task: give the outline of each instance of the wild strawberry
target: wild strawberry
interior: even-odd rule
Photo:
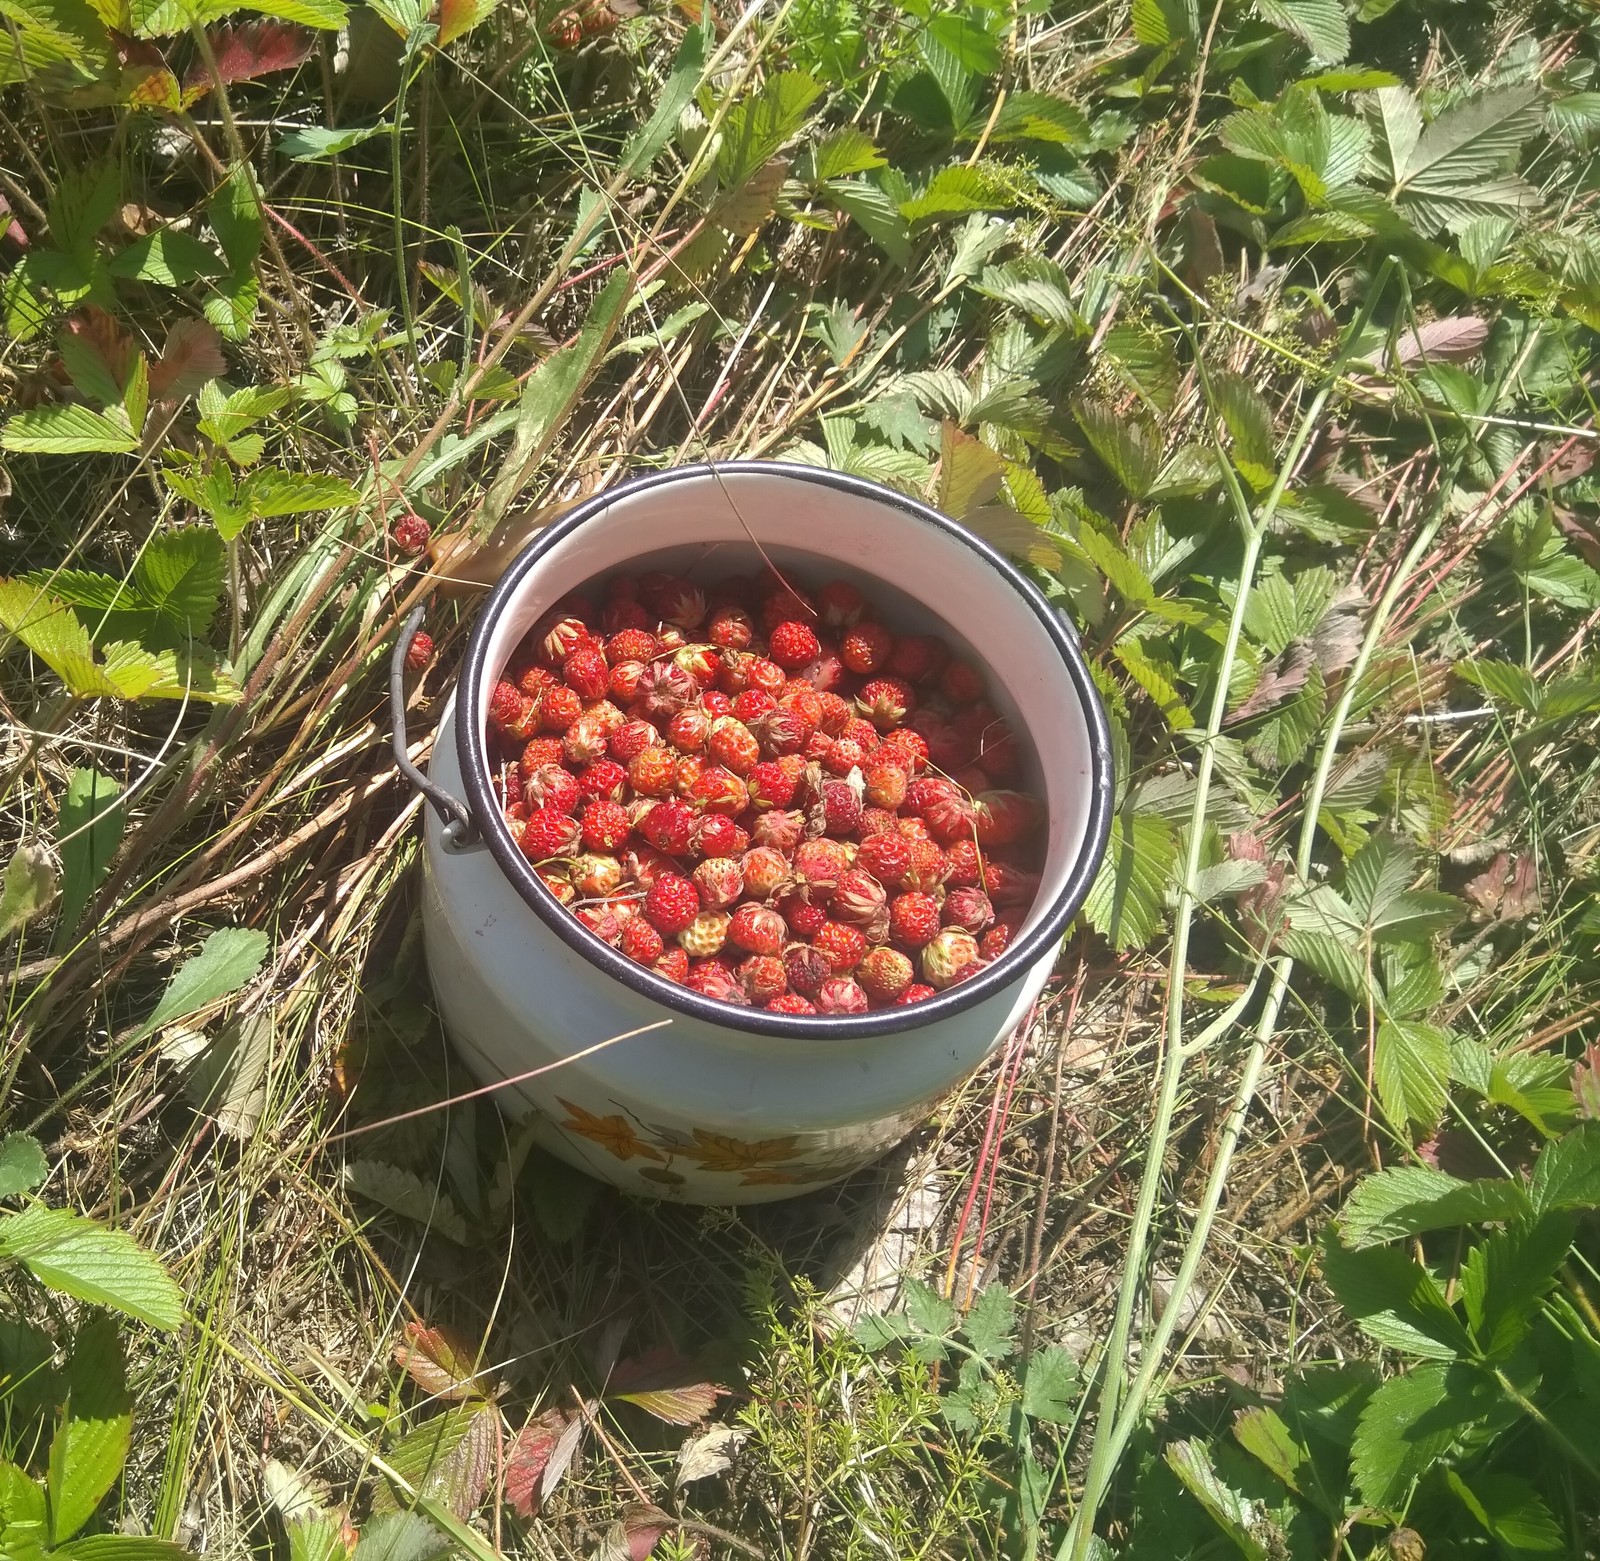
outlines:
[[[823,982],[817,997],[817,1006],[820,1012],[826,1014],[850,1014],[867,1012],[870,1006],[867,994],[857,982],[847,976],[837,975]]]
[[[715,721],[732,714],[732,699],[719,689],[712,688],[702,692],[699,701],[700,708]]]
[[[625,956],[646,967],[653,965],[663,954],[665,945],[661,934],[642,916],[637,916],[624,923],[617,945]]]
[[[923,976],[929,984],[941,990],[954,984],[966,967],[979,959],[978,941],[967,931],[956,928],[947,928],[936,935],[922,950],[920,960]]]
[[[979,737],[975,758],[977,763],[991,782],[1003,784],[1016,780],[1021,773],[1022,763],[1022,748],[1008,723],[1001,719],[989,723]]]
[[[561,905],[570,906],[577,897],[577,892],[573,885],[564,877],[550,871],[540,871],[537,875],[542,884]]]
[[[605,658],[600,651],[587,645],[581,645],[565,658],[562,668],[563,681],[586,701],[594,701],[604,697],[608,687],[609,671]]]
[[[566,8],[554,15],[546,25],[544,30],[546,41],[554,48],[566,51],[578,49],[582,45],[585,36],[582,15],[577,8]]]
[[[723,715],[712,723],[706,742],[707,753],[726,769],[739,776],[748,776],[761,759],[759,743],[748,727],[734,715]]]
[[[907,635],[895,640],[885,669],[892,675],[914,685],[930,680],[939,674],[949,659],[948,649],[939,638],[923,635]]]
[[[897,753],[885,759],[875,754],[868,758],[862,767],[864,801],[874,806],[895,811],[904,803],[910,779],[908,767]]]
[[[880,624],[872,622],[862,622],[849,629],[840,640],[839,655],[846,668],[855,673],[866,675],[879,671],[888,659],[892,646],[892,637],[887,629]]]
[[[754,729],[764,752],[769,755],[778,756],[802,751],[814,733],[814,723],[807,720],[804,713],[791,706],[779,705],[758,719]]]
[[[752,841],[749,834],[727,814],[712,813],[701,816],[697,821],[691,834],[691,849],[702,857],[711,858],[741,857]]]
[[[651,662],[639,682],[637,694],[638,703],[645,716],[667,718],[693,701],[697,693],[697,687],[693,678],[672,660]]]
[[[748,791],[743,780],[730,771],[715,765],[708,765],[694,782],[688,794],[688,799],[694,807],[704,812],[719,813],[732,817],[744,812],[749,805]]]
[[[948,699],[958,705],[971,704],[983,697],[985,690],[985,682],[981,673],[969,663],[950,661],[942,671],[939,678],[939,687]]]
[[[718,911],[702,911],[677,936],[678,944],[694,959],[704,959],[716,954],[721,950],[727,938],[730,918],[726,913]]]
[[[859,868],[851,868],[841,875],[829,902],[830,913],[833,919],[862,931],[871,943],[882,943],[888,932],[887,896],[884,887],[875,877]]]
[[[582,767],[604,756],[608,746],[607,732],[601,719],[590,712],[585,712],[565,730],[562,741],[563,757],[569,764]]]
[[[864,955],[855,972],[855,977],[873,1003],[882,1005],[895,1002],[912,983],[915,972],[911,961],[903,952],[887,947],[873,947]]]
[[[919,816],[907,815],[897,818],[895,827],[897,832],[909,840],[931,842],[931,836],[927,825]]]
[[[922,809],[921,816],[928,828],[930,836],[941,845],[947,845],[961,838],[972,838],[976,811],[965,795],[952,786],[947,790],[933,796]]]
[[[616,663],[610,667],[607,684],[607,692],[614,698],[626,703],[633,703],[638,697],[640,688],[649,665],[641,660],[625,660]]]
[[[532,637],[537,641],[540,656],[551,668],[561,668],[568,657],[580,648],[592,646],[593,639],[583,618],[575,614],[562,612],[558,609],[542,618],[533,630]]]
[[[908,948],[919,948],[931,941],[940,931],[940,907],[938,901],[925,892],[911,891],[897,896],[889,905],[889,933],[894,942]]]
[[[582,835],[585,846],[591,851],[614,852],[621,848],[633,830],[627,813],[618,802],[597,799],[586,806],[581,816]]]
[[[642,888],[647,890],[662,874],[679,872],[680,864],[665,854],[650,846],[636,844],[631,846],[621,855],[625,875]]]
[[[785,993],[788,984],[786,967],[782,959],[777,956],[756,954],[742,961],[738,967],[738,974],[753,1003],[766,1004]]]
[[[633,720],[627,722],[608,738],[608,752],[610,756],[625,765],[646,748],[660,745],[662,739],[657,729],[649,721]]]
[[[613,856],[592,851],[574,859],[569,872],[569,879],[575,889],[587,896],[605,896],[615,893],[621,884],[623,875],[620,861]]]
[[[683,631],[667,623],[659,623],[657,629],[657,636],[659,652],[664,655],[672,656],[688,644],[687,638]]]
[[[657,642],[655,636],[644,627],[625,627],[611,634],[604,647],[606,660],[612,665],[627,661],[649,662],[657,652]]]
[[[826,749],[820,756],[821,763],[836,776],[847,776],[853,771],[859,770],[865,761],[866,756],[860,744],[842,737],[829,741]]]
[[[817,621],[818,614],[815,605],[808,596],[791,583],[773,575],[768,576],[770,590],[762,604],[761,614],[763,623],[769,634],[784,622],[795,622],[803,626]]]
[[[631,654],[631,648],[640,642],[631,639],[623,642],[623,649],[613,653],[611,641],[615,636],[638,632],[649,633],[652,620],[646,610],[636,600],[612,599],[603,606],[600,620],[602,630],[608,638],[605,644],[607,659],[614,664],[617,660],[632,659],[648,660],[654,649],[654,639],[651,635],[651,648],[639,655]]]
[[[539,717],[541,726],[546,730],[557,733],[565,733],[583,712],[582,699],[576,691],[558,683],[547,689],[539,701]]]
[[[673,747],[684,753],[697,753],[703,750],[711,725],[711,720],[698,705],[690,705],[676,712],[668,723],[666,736]]]
[[[862,810],[860,781],[857,773],[854,780],[825,777],[817,788],[817,798],[809,812],[811,827],[836,838],[854,833],[860,822]]]
[[[769,638],[769,658],[787,671],[796,671],[820,656],[821,646],[815,633],[806,623],[787,621],[773,626]]]
[[[741,608],[729,606],[718,609],[707,624],[706,637],[713,644],[723,649],[747,650],[754,639],[754,623],[748,612]]]
[[[882,807],[864,806],[862,814],[862,819],[858,829],[858,834],[862,840],[874,835],[895,831],[898,820],[896,813]]]
[[[821,691],[818,696],[820,711],[819,727],[827,736],[836,737],[842,734],[846,726],[854,717],[854,707],[846,700],[837,694],[827,691]]]
[[[1013,844],[1029,835],[1041,820],[1042,810],[1036,799],[1023,793],[1005,790],[994,790],[981,793],[975,800],[975,828],[979,845],[992,848]]]
[[[674,663],[691,678],[698,690],[710,688],[714,683],[721,665],[719,651],[713,646],[702,644],[690,644],[682,647],[674,653]]]
[[[530,813],[520,844],[524,856],[535,862],[573,855],[579,846],[581,835],[580,827],[575,819],[553,807],[540,807]]]
[[[629,782],[637,793],[646,797],[665,797],[671,792],[675,776],[676,763],[671,751],[664,747],[646,747],[627,763]]]
[[[582,795],[580,786],[576,778],[559,764],[543,764],[524,777],[525,792],[532,805],[564,814],[571,814],[576,811]]]
[[[787,673],[775,662],[764,657],[752,656],[746,659],[743,665],[744,682],[741,687],[752,688],[765,692],[776,698],[782,694],[788,682]]]
[[[713,767],[708,757],[703,754],[684,754],[677,759],[674,775],[674,791],[680,798],[689,799],[694,789],[708,769]]]
[[[790,877],[790,864],[783,854],[768,847],[755,847],[746,853],[742,861],[746,891],[759,899],[765,899]]]
[[[694,629],[704,620],[706,613],[706,600],[703,592],[689,581],[679,580],[656,595],[655,604],[662,620],[686,632]]]
[[[948,872],[946,882],[952,887],[985,887],[984,873],[985,865],[982,853],[975,840],[970,835],[952,843],[947,850]]]
[[[871,679],[862,686],[856,697],[857,707],[879,732],[886,732],[899,725],[915,706],[916,697],[910,684],[898,678],[879,676]]]
[[[896,833],[886,832],[872,835],[863,841],[857,852],[856,865],[868,872],[881,883],[892,888],[899,887],[912,864],[912,846],[910,840]]]
[[[391,529],[391,535],[398,550],[411,557],[417,557],[426,551],[431,540],[431,528],[426,519],[414,512],[407,512],[396,521]]]
[[[845,974],[854,969],[869,948],[867,938],[859,929],[830,920],[818,931],[813,944],[828,961],[836,974]]]
[[[829,919],[826,907],[821,902],[810,899],[808,890],[801,888],[779,890],[772,903],[782,916],[796,939],[813,939]]]
[[[736,903],[745,890],[744,872],[740,862],[729,857],[706,858],[697,864],[691,876],[705,907],[712,910],[721,910]]]
[[[666,948],[653,967],[654,971],[665,979],[680,985],[685,983],[689,968],[688,954],[675,945]]]
[[[816,1014],[818,1010],[808,999],[795,992],[787,992],[767,1002],[765,1006],[767,1011],[802,1016],[811,1016]]]
[[[492,731],[503,731],[516,722],[521,715],[527,698],[512,682],[502,680],[497,682],[491,693],[486,713],[488,725]]]
[[[996,922],[983,933],[979,941],[980,958],[991,961],[995,960],[1008,948],[1016,933],[1015,923],[1003,920]]]
[[[909,728],[903,727],[889,733],[884,739],[878,756],[884,756],[886,750],[892,749],[906,756],[908,770],[914,775],[920,773],[926,766],[929,756],[929,746],[925,738],[918,732]]]
[[[668,855],[678,856],[688,853],[696,815],[689,806],[673,798],[655,803],[638,821],[635,826],[648,843]]]
[[[728,934],[734,944],[750,953],[768,955],[778,955],[786,942],[787,929],[782,917],[768,906],[746,902],[734,911]]]
[[[576,918],[592,932],[608,944],[616,944],[620,937],[622,928],[613,911],[605,905],[579,906],[575,912]]]
[[[834,580],[824,585],[816,594],[816,606],[824,624],[835,629],[849,626],[858,621],[866,606],[865,599],[855,586],[844,580]]]
[[[811,889],[813,897],[825,900],[850,864],[849,855],[841,841],[825,838],[815,838],[804,841],[795,850],[793,861],[794,874]]]
[[[584,713],[586,717],[594,722],[604,731],[608,738],[627,724],[628,718],[618,706],[608,700],[600,700],[588,706]]]
[[[524,801],[525,795],[525,782],[520,768],[503,765],[494,777],[496,790],[504,806],[511,807]]]
[[[994,909],[988,897],[980,888],[963,887],[951,890],[946,897],[942,911],[944,925],[965,930],[974,934],[981,934],[994,920]]]
[[[665,936],[675,935],[689,926],[701,912],[697,888],[690,880],[677,874],[661,874],[647,891],[643,906],[644,915],[655,928]]]
[[[769,846],[784,852],[792,852],[805,834],[805,815],[798,810],[780,809],[775,808],[758,814],[752,827],[751,835],[754,843],[761,846]]]
[[[895,1006],[907,1006],[914,1003],[924,1001],[937,996],[937,990],[931,986],[921,983],[913,983],[895,1002]]]
[[[706,997],[742,1006],[749,1006],[749,999],[741,982],[728,966],[715,959],[708,959],[692,963],[685,978],[685,985]]]
[[[434,652],[434,643],[432,637],[424,631],[418,630],[413,636],[406,650],[404,661],[406,669],[415,673],[423,671],[431,662]]]
[[[788,946],[783,955],[788,982],[791,989],[807,997],[815,998],[822,985],[833,973],[833,968],[827,957],[815,947],[801,942]]]
[[[747,688],[741,691],[733,701],[732,714],[752,728],[754,723],[777,706],[775,697],[764,690]]]
[[[551,671],[543,667],[535,665],[523,668],[516,674],[515,681],[516,685],[525,695],[537,701],[547,689],[559,681]]]
[[[912,838],[912,859],[902,881],[907,889],[913,891],[929,891],[943,884],[949,872],[948,860],[943,850],[932,841]]]
[[[1040,884],[1040,875],[1001,861],[988,860],[985,866],[985,881],[991,901],[998,907],[1030,904],[1037,895]]]
[[[621,802],[627,785],[627,771],[623,765],[610,758],[601,758],[588,765],[577,777],[580,794],[587,799]]]

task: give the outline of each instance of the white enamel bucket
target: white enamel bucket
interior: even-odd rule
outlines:
[[[1024,1018],[1049,978],[1062,934],[1084,898],[1104,850],[1111,815],[1112,769],[1107,723],[1071,625],[1021,573],[971,533],[924,505],[862,479],[804,466],[753,462],[683,467],[639,478],[585,501],[541,534],[512,564],[485,603],[470,640],[457,689],[443,710],[429,768],[422,911],[428,968],[444,1027],[473,1074],[486,1085],[547,1068],[496,1093],[507,1114],[539,1113],[539,1141],[570,1163],[633,1193],[705,1204],[769,1201],[811,1190],[870,1163],[899,1141]],[[855,1015],[793,1016],[717,1003],[642,969],[588,931],[545,891],[508,833],[491,787],[483,740],[486,700],[518,641],[557,598],[622,567],[713,579],[759,566],[752,536],[777,565],[814,584],[840,576],[861,585],[891,626],[924,627],[931,612],[956,651],[987,669],[992,702],[1038,752],[1027,786],[1047,799],[1049,830],[1040,895],[1010,946],[990,967],[934,998],[908,1007]],[[397,646],[395,689],[409,637]]]

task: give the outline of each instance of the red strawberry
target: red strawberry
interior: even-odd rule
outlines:
[[[594,712],[600,707],[596,706],[583,714],[564,731],[562,746],[564,759],[572,765],[582,767],[604,756],[608,746],[608,734],[603,719]]]
[[[646,747],[627,763],[629,782],[639,795],[647,797],[665,797],[671,792],[675,778],[676,762],[671,751],[664,747]]]
[[[887,664],[887,671],[892,675],[914,684],[930,680],[939,674],[949,659],[949,652],[941,640],[927,635],[911,635],[898,638],[895,642]]]
[[[523,801],[525,797],[524,779],[520,768],[503,765],[494,778],[497,791],[505,807],[509,808]]]
[[[561,739],[548,736],[533,737],[522,747],[519,759],[519,770],[525,778],[546,765],[561,766],[564,758],[564,748]]]
[[[575,912],[576,918],[592,932],[608,944],[617,944],[622,928],[612,910],[604,905],[579,907]]]
[[[716,688],[703,691],[699,700],[700,707],[715,721],[721,718],[732,714],[732,700],[727,694]]]
[[[688,987],[706,997],[742,1006],[749,1006],[749,1000],[742,984],[728,966],[715,959],[707,959],[690,965],[684,982]]]
[[[829,902],[830,912],[834,919],[862,931],[870,943],[881,943],[887,935],[888,923],[887,896],[883,885],[870,874],[858,868],[851,868],[841,875]]]
[[[587,896],[603,896],[615,893],[621,884],[623,875],[621,864],[616,857],[602,853],[590,852],[575,859],[569,871],[569,880],[575,889]]]
[[[866,758],[865,752],[857,742],[841,737],[829,740],[825,751],[819,756],[823,765],[836,776],[847,776],[854,770],[859,770]]]
[[[512,683],[502,680],[496,683],[489,700],[486,714],[489,727],[493,731],[503,731],[520,719],[527,697]]]
[[[1019,868],[1009,863],[991,860],[986,862],[985,878],[988,895],[997,907],[1030,904],[1037,895],[1040,884],[1040,875]]]
[[[612,666],[627,661],[648,662],[655,656],[658,647],[655,636],[643,627],[627,627],[614,632],[605,644],[605,657]]]
[[[908,761],[908,768],[913,775],[922,771],[928,762],[929,754],[929,744],[921,734],[909,728],[903,727],[886,735],[879,752],[882,758],[890,748],[905,755]]]
[[[790,864],[782,853],[768,847],[756,847],[745,853],[742,863],[746,890],[758,898],[766,898],[790,878]]]
[[[777,698],[783,693],[788,681],[787,674],[776,662],[763,657],[751,656],[743,663],[744,687],[757,689]]]
[[[708,689],[714,684],[721,666],[720,655],[716,647],[703,644],[690,644],[678,649],[674,655],[674,663],[691,678],[697,690]]]
[[[675,935],[689,926],[701,912],[698,891],[690,880],[674,873],[659,875],[647,892],[643,906],[643,914],[655,928],[665,936]]]
[[[771,574],[768,578],[770,591],[762,605],[762,621],[769,633],[785,622],[796,622],[804,626],[817,620],[817,610],[810,598],[791,583]]]
[[[741,862],[728,858],[707,858],[697,864],[691,876],[701,897],[702,904],[711,910],[721,910],[736,903],[746,887]]]
[[[643,714],[650,717],[668,717],[693,701],[697,693],[695,680],[672,660],[652,662],[639,682],[637,698]]]
[[[847,976],[833,976],[822,983],[817,998],[817,1007],[823,1014],[850,1014],[867,1012],[869,1008],[868,995],[857,982]]]
[[[610,758],[600,758],[586,767],[578,777],[579,791],[585,798],[621,803],[628,781],[627,771],[623,765]]]
[[[537,701],[547,689],[559,681],[548,669],[538,666],[529,666],[520,671],[515,678],[516,685],[527,696]]]
[[[761,689],[748,688],[741,691],[733,701],[732,713],[748,726],[753,728],[758,719],[777,707],[777,701],[774,696]]]
[[[947,928],[936,935],[923,949],[921,955],[921,967],[925,980],[937,989],[943,989],[952,985],[967,972],[967,967],[979,960],[979,946],[972,934],[958,928]]]
[[[854,781],[829,777],[822,779],[817,789],[819,796],[809,812],[811,827],[836,838],[854,833],[860,823],[862,808],[860,783],[858,774]]]
[[[898,888],[912,864],[912,845],[909,839],[897,833],[879,833],[864,839],[857,852],[856,865],[869,872],[884,885]]]
[[[740,607],[722,607],[713,615],[706,629],[707,640],[720,648],[747,651],[754,637],[754,624],[749,614]]]
[[[788,985],[786,966],[780,957],[757,954],[745,959],[738,967],[738,973],[746,991],[753,1003],[768,1004],[785,993]]]
[[[558,764],[543,764],[524,777],[525,792],[532,805],[564,814],[575,813],[581,798],[581,788],[576,778]]]
[[[803,842],[796,849],[793,860],[794,874],[809,887],[814,897],[826,899],[850,864],[849,855],[841,841],[825,838],[815,838]]]
[[[415,673],[423,671],[431,662],[434,652],[434,643],[432,637],[424,631],[419,630],[414,634],[406,650],[404,661],[407,670]]]
[[[858,834],[863,840],[873,835],[895,831],[898,823],[898,816],[893,812],[881,807],[865,806],[863,810],[861,823],[858,827]]]
[[[910,890],[929,891],[942,885],[948,875],[949,869],[948,859],[941,848],[929,840],[912,839],[912,861],[903,879],[904,886]]]
[[[649,747],[658,746],[661,742],[660,734],[650,722],[641,720],[632,720],[627,722],[608,738],[608,753],[622,764],[627,764],[638,753]]]
[[[952,786],[929,799],[922,809],[921,815],[931,837],[943,846],[960,839],[973,837],[976,810],[963,794]]]
[[[982,698],[985,691],[985,683],[982,674],[968,663],[952,661],[941,672],[939,680],[940,689],[955,705],[970,704]]]
[[[558,683],[547,689],[539,701],[539,720],[545,730],[557,733],[565,733],[583,712],[583,703],[579,694],[574,690]]]
[[[813,946],[796,942],[786,949],[783,956],[788,982],[791,989],[805,996],[815,998],[823,983],[833,974],[832,966],[826,956]]]
[[[832,692],[824,691],[819,693],[820,719],[819,724],[823,732],[830,737],[841,736],[849,722],[854,718],[854,708],[847,700]]]
[[[853,672],[864,675],[879,671],[886,663],[892,647],[892,636],[880,623],[862,622],[847,631],[840,641],[839,655],[846,668]]]
[[[666,854],[676,856],[685,854],[689,849],[695,818],[694,810],[674,798],[655,803],[637,822],[636,827],[649,844]]]
[[[575,819],[553,807],[541,807],[530,813],[520,844],[524,855],[531,861],[541,861],[555,857],[571,856],[577,849],[581,838],[580,827]]]
[[[988,724],[980,735],[977,746],[976,761],[991,782],[1005,783],[1015,780],[1020,775],[1022,764],[1022,748],[1009,725],[1003,720],[996,720]]]
[[[858,692],[856,702],[863,715],[879,731],[886,732],[903,721],[916,704],[916,697],[910,684],[898,678],[881,676],[869,680]]]
[[[736,775],[747,777],[760,761],[760,748],[756,737],[744,723],[732,715],[723,715],[712,723],[706,743],[707,751],[714,760]]]
[[[952,889],[947,895],[942,910],[942,918],[945,925],[962,929],[980,935],[994,920],[994,911],[988,896],[975,886]]]
[[[641,685],[648,669],[648,663],[638,660],[627,660],[618,662],[611,666],[608,677],[607,691],[610,696],[625,703],[631,703],[637,699]]]
[[[825,957],[836,974],[846,974],[856,966],[867,951],[868,943],[866,936],[858,929],[835,921],[828,921],[815,936],[814,945]]]
[[[737,907],[727,934],[733,943],[750,953],[775,956],[781,951],[786,940],[787,929],[782,917],[770,907],[748,902]]]
[[[676,873],[681,865],[665,854],[647,845],[634,844],[621,855],[625,874],[643,889],[648,889],[663,873]]]
[[[823,622],[831,628],[842,628],[853,624],[861,617],[866,605],[863,595],[855,586],[844,580],[834,580],[823,586],[817,594],[816,605]]]
[[[697,822],[691,835],[691,848],[706,858],[724,858],[741,856],[750,844],[750,835],[730,817],[724,814],[714,813],[702,816]]]
[[[940,931],[940,905],[929,893],[913,891],[899,895],[889,905],[889,933],[895,942],[909,948],[919,948],[931,941]]]
[[[648,613],[636,599],[614,598],[607,601],[602,610],[601,623],[604,632],[609,636],[637,630],[648,632],[652,620]],[[608,660],[628,659],[611,654],[608,642],[607,649]],[[637,659],[647,659],[648,654]]]
[[[1041,820],[1042,810],[1036,799],[1021,792],[996,790],[981,793],[975,801],[975,827],[979,845],[991,848],[1013,844],[1029,835]]]
[[[562,613],[558,609],[536,624],[531,636],[538,641],[540,655],[550,667],[560,667],[574,651],[591,643],[592,637],[582,616],[572,613]]]
[[[903,953],[888,947],[875,947],[868,950],[857,967],[855,976],[871,1001],[879,1005],[894,1003],[910,986],[914,978],[914,968],[909,958]]]
[[[660,933],[642,915],[630,919],[623,927],[618,946],[627,957],[644,966],[650,966],[660,959],[664,951],[664,941]]]
[[[675,984],[684,984],[688,973],[689,963],[687,954],[675,945],[667,948],[653,967],[656,973]]]
[[[984,863],[982,853],[975,840],[970,835],[952,843],[947,849],[947,861],[949,870],[946,882],[953,887],[982,887],[984,882]]]
[[[697,753],[703,750],[712,724],[709,716],[697,705],[691,705],[677,711],[672,717],[667,728],[667,737],[672,746],[684,753]]]
[[[820,656],[821,647],[816,634],[808,624],[791,620],[778,623],[772,628],[769,638],[769,658],[787,671],[796,671]]]
[[[799,889],[779,891],[772,901],[797,939],[813,939],[829,919],[827,910],[820,902],[809,899],[807,890]]]
[[[938,995],[936,989],[928,985],[920,983],[913,983],[895,1002],[895,1006],[906,1006],[917,1002],[925,1001]]]
[[[584,644],[568,655],[563,664],[562,675],[565,683],[587,701],[594,701],[603,698],[608,688],[609,670],[606,660],[599,650]]]
[[[730,917],[721,911],[701,911],[677,936],[678,944],[694,959],[706,959],[718,953],[726,942]]]
[[[614,852],[620,849],[632,831],[629,815],[619,803],[607,800],[596,800],[588,804],[581,816],[582,841],[591,851]]]
[[[909,768],[901,754],[895,753],[886,758],[881,756],[881,750],[868,758],[863,766],[863,795],[866,802],[881,809],[896,810],[904,803],[910,779]]]
[[[791,706],[779,705],[757,720],[755,731],[763,750],[770,755],[781,755],[801,752],[813,735],[815,723],[807,720],[803,712]]]
[[[718,813],[733,817],[745,811],[749,804],[749,795],[744,782],[732,772],[715,765],[708,765],[694,781],[688,794],[689,800],[697,809],[707,812]]]
[[[997,958],[1008,948],[1016,933],[1016,926],[1011,921],[997,921],[984,932],[979,942],[980,957],[991,961]]]
[[[425,552],[431,540],[431,528],[427,520],[414,512],[409,512],[397,519],[390,532],[397,548],[406,555],[416,557]]]
[[[798,993],[788,992],[767,1002],[765,1006],[768,1011],[803,1016],[811,1016],[817,1013],[816,1006]]]

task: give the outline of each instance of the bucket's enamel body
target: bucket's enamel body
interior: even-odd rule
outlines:
[[[1038,592],[961,528],[876,485],[806,467],[747,464],[675,470],[631,483],[578,507],[521,555],[486,605],[434,746],[429,779],[469,803],[483,837],[460,848],[430,812],[426,832],[423,914],[428,966],[444,1025],[472,1071],[486,1083],[548,1069],[505,1088],[497,1096],[508,1113],[538,1112],[545,1146],[591,1173],[632,1191],[702,1203],[760,1202],[809,1190],[869,1163],[896,1142],[1022,1020],[1050,976],[1061,931],[1080,903],[1104,848],[1112,781],[1105,723],[1072,634]],[[1027,786],[1047,799],[1049,823],[1041,892],[1011,949],[990,968],[930,1002],[881,1014],[803,1019],[717,1005],[637,969],[582,928],[539,887],[499,821],[483,759],[482,719],[489,692],[520,638],[557,598],[611,572],[668,569],[707,581],[757,565],[752,537],[773,562],[813,585],[841,575],[858,583],[894,628],[941,620],[955,649],[987,668],[993,702],[1031,741],[1039,760]]]

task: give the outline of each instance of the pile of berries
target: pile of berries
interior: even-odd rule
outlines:
[[[564,598],[528,633],[493,690],[487,716],[490,767],[509,831],[547,889],[597,936],[664,978],[729,1003],[800,1015],[854,1013],[917,1002],[974,974],[1007,948],[1038,892],[1042,804],[1015,786],[1025,770],[1020,740],[985,697],[984,676],[932,634],[892,634],[853,585],[835,580],[808,596],[793,579],[770,572],[701,586],[665,573],[613,577],[596,594]]]

